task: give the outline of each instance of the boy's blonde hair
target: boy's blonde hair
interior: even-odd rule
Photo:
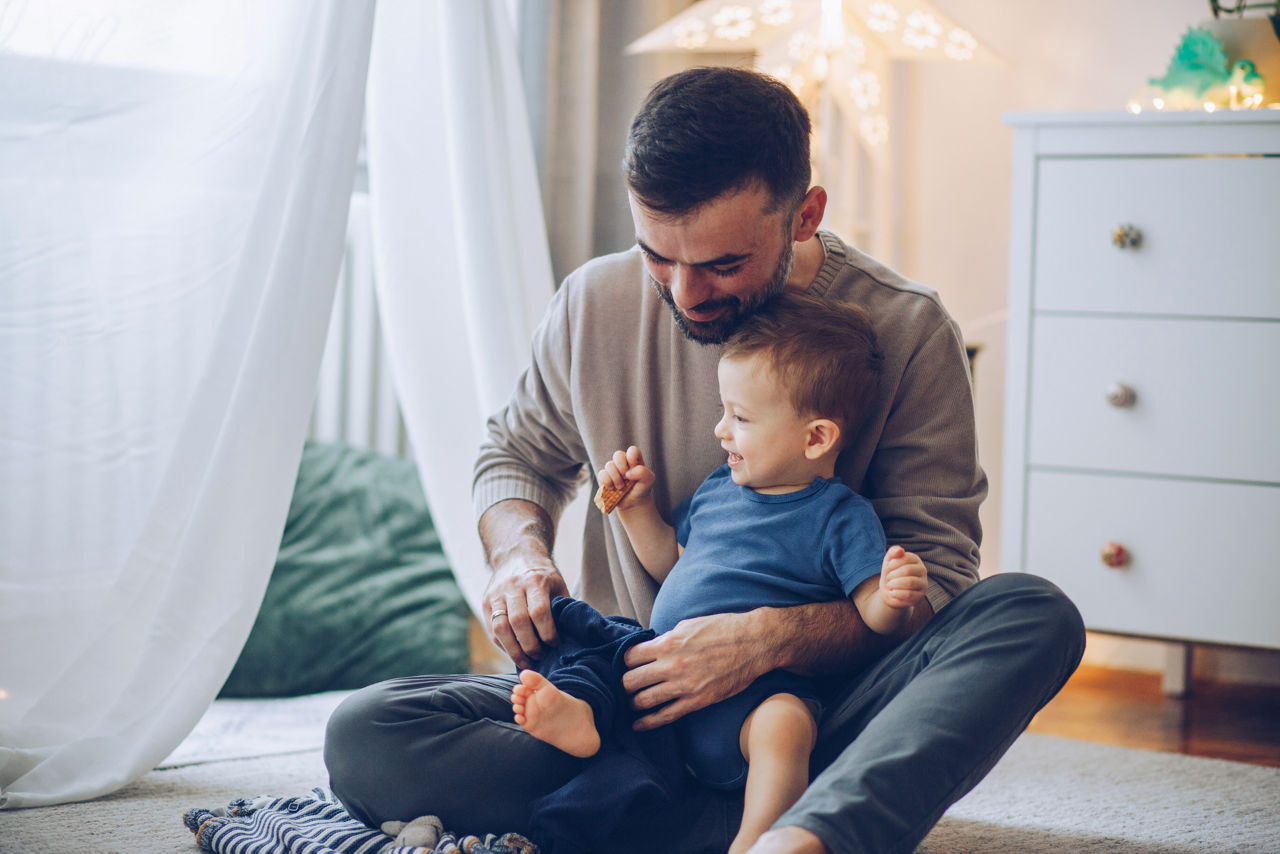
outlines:
[[[841,447],[858,433],[875,401],[884,360],[867,311],[860,306],[786,291],[749,318],[728,338],[720,358],[733,359],[762,354],[789,396],[792,407],[803,418],[827,418],[837,423],[841,432]]]

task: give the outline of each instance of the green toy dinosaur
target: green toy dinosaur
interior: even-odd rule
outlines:
[[[1176,51],[1164,76],[1150,79],[1149,83],[1169,93],[1184,91],[1196,98],[1200,97],[1211,88],[1226,84],[1230,77],[1226,53],[1221,42],[1207,30],[1202,28],[1190,28],[1184,36]]]
[[[1205,28],[1189,28],[1174,55],[1166,72],[1162,77],[1149,79],[1149,83],[1163,92],[1168,106],[1174,108],[1196,107],[1207,102],[1223,106],[1231,106],[1263,91],[1264,81],[1251,60],[1241,59],[1230,65],[1222,42]]]

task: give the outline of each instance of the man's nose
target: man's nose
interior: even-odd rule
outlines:
[[[677,263],[673,268],[672,273],[668,286],[671,291],[673,300],[679,308],[686,310],[694,308],[707,300],[711,295],[711,291],[705,280],[705,273],[697,268]]]

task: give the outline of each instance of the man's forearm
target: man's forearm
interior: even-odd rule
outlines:
[[[933,612],[926,601],[916,606],[906,628],[890,637],[877,634],[865,624],[850,599],[780,608],[763,608],[750,612],[752,636],[760,640],[772,650],[774,667],[816,675],[848,672],[878,658],[925,623]]]
[[[483,613],[490,638],[511,657],[518,668],[527,668],[540,653],[544,644],[555,644],[557,636],[550,605],[555,596],[568,594],[568,589],[552,557],[554,529],[550,516],[538,505],[520,499],[507,499],[491,506],[481,517],[479,527],[486,558],[493,572],[482,599]]]
[[[496,569],[502,566],[508,559],[521,556],[534,559],[549,560],[552,552],[555,528],[548,513],[538,505],[522,499],[507,499],[491,506],[482,515],[478,524],[479,533],[486,559],[490,567]]]
[[[682,620],[670,631],[630,648],[625,655],[624,689],[631,695],[634,708],[646,713],[635,722],[636,729],[646,730],[665,725],[689,713],[739,693],[758,677],[777,668],[812,674],[845,673],[884,654],[897,641],[871,632],[860,619],[851,601],[846,600],[782,608],[761,608],[749,612],[716,614]],[[924,603],[913,610],[912,631],[931,614]]]

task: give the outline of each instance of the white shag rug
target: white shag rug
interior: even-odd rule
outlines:
[[[1190,854],[1194,852],[1280,853],[1280,769],[1123,748],[1026,733],[976,789],[952,807],[922,845],[917,854],[1072,854],[1076,852],[1131,854]],[[218,701],[190,737],[159,768],[118,793],[89,803],[0,812],[0,854],[190,854],[198,850],[181,820],[187,808],[223,806],[234,798],[261,794],[296,795],[327,784],[320,751],[324,723],[341,694],[272,701]]]

